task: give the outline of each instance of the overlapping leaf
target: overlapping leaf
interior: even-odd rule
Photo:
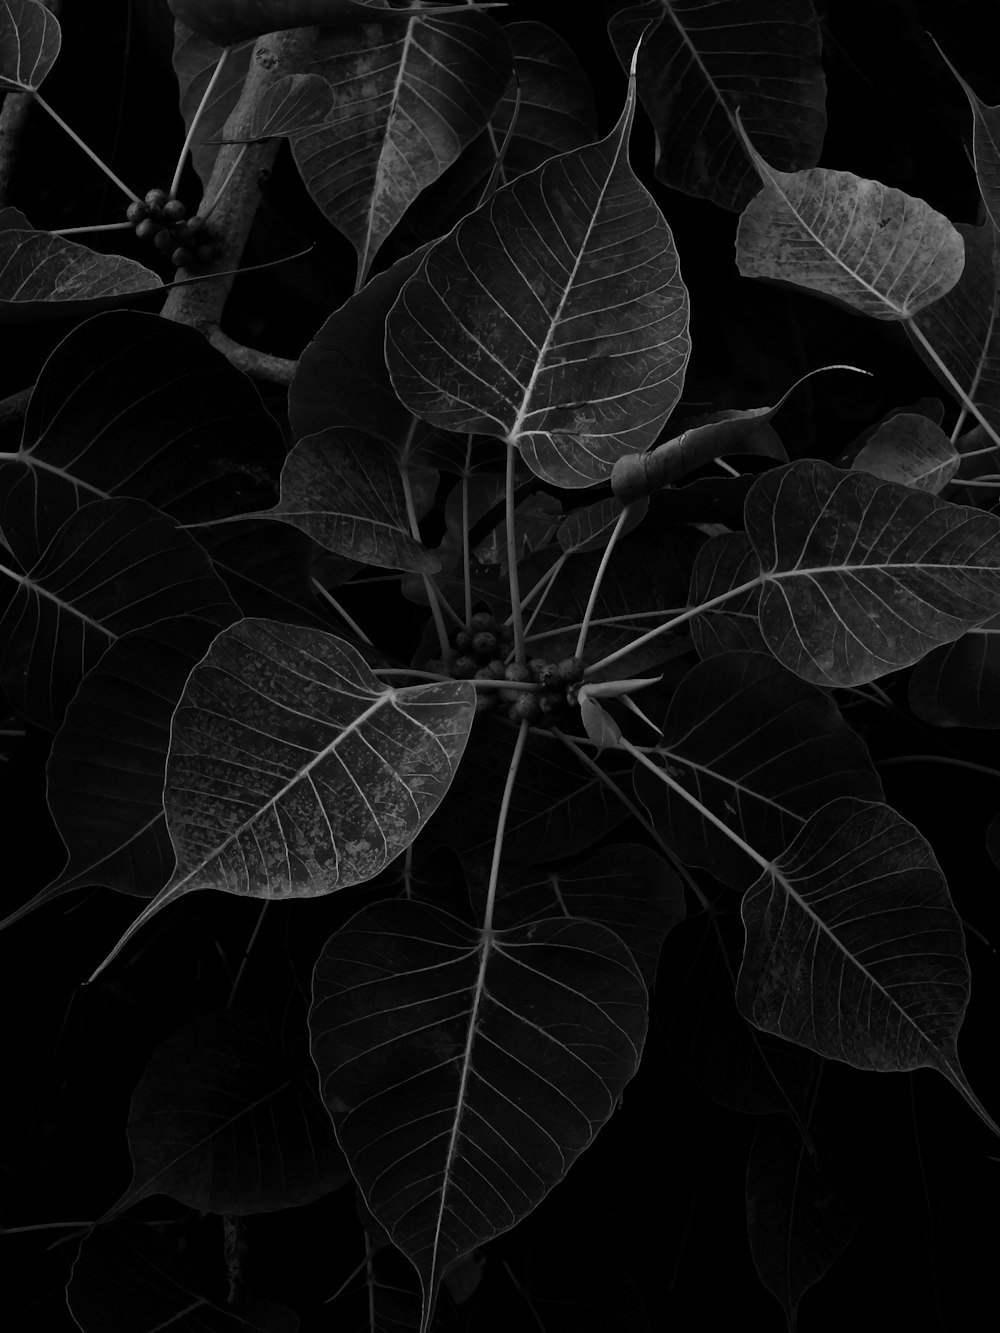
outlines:
[[[276,137],[291,137],[327,118],[333,106],[333,96],[327,81],[318,75],[297,73],[287,75],[268,86],[253,107],[247,132],[247,140],[255,140]]]
[[[101,254],[68,238],[15,225],[0,225],[0,325],[85,315],[125,303],[130,298],[161,288],[163,284],[156,273],[133,260],[113,254]]]
[[[789,668],[813,683],[840,686],[861,684],[917,661],[932,648],[955,639],[1000,610],[1000,521],[993,515],[944,501],[926,492],[858,472],[846,472],[816,460],[804,460],[762,475],[752,486],[745,504],[746,532],[760,563],[759,624],[768,648]],[[708,542],[699,556],[691,585],[712,590],[704,568],[715,563],[715,541]]]
[[[450,1262],[511,1227],[536,1207],[591,1142],[638,1066],[646,1028],[646,989],[625,944],[607,928],[587,921],[545,920],[517,929],[484,933],[433,907],[394,901],[363,909],[329,939],[314,969],[310,1043],[323,1097],[348,1162],[371,1211],[418,1270],[425,1298],[421,1333],[429,1328],[441,1274]]]
[[[857,454],[851,464],[854,469],[868,472],[885,480],[895,481],[937,494],[953,479],[959,467],[961,458],[948,436],[936,423],[917,413],[897,413],[878,428]]]
[[[788,848],[744,895],[740,906],[747,940],[737,985],[737,1003],[744,1016],[759,1027],[856,1068],[886,1072],[931,1068],[940,1071],[995,1133],[1000,1132],[970,1088],[958,1060],[957,1037],[969,999],[970,983],[962,926],[931,848],[919,831],[888,806],[845,797],[830,802],[811,817]]]
[[[908,691],[909,705],[919,717],[935,726],[994,729],[1000,727],[1000,617],[993,618],[944,647],[934,649],[917,663],[910,677]]]
[[[466,680],[396,688],[381,683],[355,649],[333,635],[265,620],[245,620],[218,635],[205,657],[192,671],[173,717],[163,805],[178,864],[171,880],[132,925],[98,971],[114,957],[136,930],[165,906],[192,891],[208,888],[263,899],[319,896],[372,878],[411,843],[447,792],[465,748],[474,714],[475,688]]]
[[[767,651],[768,646],[761,633],[759,619],[760,585],[752,582],[759,576],[760,564],[749,538],[742,531],[717,535],[704,545],[695,564],[690,587],[691,605],[702,605],[748,583],[754,584],[747,591],[724,600],[717,606],[695,617],[691,623],[691,637],[701,658],[732,650]]]
[[[624,507],[616,499],[610,498],[575,510],[566,517],[558,529],[557,538],[562,549],[568,555],[605,550]],[[648,511],[648,499],[644,497],[628,508],[628,514],[619,536],[625,536],[640,524]]]
[[[679,398],[688,355],[688,303],[669,226],[628,164],[628,144],[635,103],[635,84],[631,78],[625,108],[612,134],[599,142],[555,158],[503,188],[430,249],[415,275],[405,284],[386,324],[386,356],[394,389],[408,409],[436,426],[497,436],[518,447],[531,470],[550,483],[570,487],[590,486],[607,477],[617,456],[649,446]]]
[[[37,560],[22,571],[0,568],[17,585],[0,623],[0,678],[11,704],[34,725],[54,731],[84,677],[113,643],[128,634],[151,627],[170,618],[186,615],[216,629],[231,622],[235,609],[204,550],[172,520],[142,501],[121,498],[87,503],[65,521]]]
[[[814,811],[837,796],[851,796],[874,801],[882,800],[882,787],[863,742],[844,719],[829,695],[791,673],[768,654],[736,651],[710,657],[688,671],[671,698],[654,757],[683,788],[759,853],[771,858],[785,848]],[[636,792],[662,837],[684,863],[704,867],[733,888],[744,888],[759,875],[759,867],[729,838],[645,767],[637,767],[634,778]]]
[[[29,92],[38,89],[57,59],[61,45],[61,30],[57,17],[44,5],[35,0],[0,0],[0,91]]]
[[[279,501],[273,516],[296,526],[328,550],[365,564],[432,574],[441,567],[438,558],[411,535],[404,488],[396,453],[375,437],[351,428],[333,427],[300,440],[289,454],[282,469]]]
[[[300,1321],[292,1311],[275,1303],[219,1303],[212,1300],[178,1264],[175,1253],[156,1229],[129,1218],[120,1218],[91,1232],[82,1244],[66,1288],[66,1301],[72,1317],[83,1333],[157,1333],[169,1328],[183,1328],[185,1333],[297,1333]]]
[[[100,1222],[113,1218],[144,1198],[160,1193],[204,1212],[244,1216],[304,1205],[344,1185],[351,1177],[328,1120],[313,1088],[314,1071],[282,1048],[266,1017],[255,1012],[229,1010],[192,1019],[170,1035],[153,1053],[132,1096],[127,1130],[134,1175],[128,1190]]]
[[[648,33],[639,56],[638,77],[639,95],[656,131],[655,171],[658,179],[676,189],[738,212],[759,187],[753,164],[744,153],[735,118],[736,108],[754,141],[767,142],[777,164],[789,170],[818,161],[825,132],[825,80],[821,60],[821,35],[814,6],[807,0],[786,0],[778,7],[765,0],[747,0],[720,6],[713,0],[652,0],[618,11],[609,22],[609,33],[625,69],[639,35],[652,18],[661,20]]]
[[[396,23],[355,23],[319,29],[310,70],[323,76],[332,90],[333,106],[327,121],[296,136],[292,145],[294,158],[311,197],[329,221],[347,236],[358,252],[358,284],[363,283],[375,253],[413,200],[451,164],[484,127],[508,80],[512,59],[501,27],[485,14],[469,10],[443,17],[428,15]]]
[[[191,160],[203,187],[207,186],[220,147],[223,127],[239,100],[250,64],[254,42],[250,39],[231,46],[224,66],[209,98],[201,110],[198,131],[191,147]],[[222,52],[221,46],[177,20],[174,24],[173,68],[179,84],[179,107],[187,130],[199,109]]]

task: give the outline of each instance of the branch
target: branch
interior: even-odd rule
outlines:
[[[230,363],[254,378],[285,386],[290,385],[298,367],[298,362],[240,344],[223,332],[217,325],[208,327],[207,335],[211,344],[226,356]]]

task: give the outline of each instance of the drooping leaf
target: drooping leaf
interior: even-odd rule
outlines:
[[[126,303],[129,298],[162,288],[163,284],[157,274],[136,261],[112,254],[101,254],[66,237],[33,230],[5,227],[0,230],[0,325],[86,315]]]
[[[918,662],[909,679],[908,698],[910,706],[919,717],[935,726],[993,729],[1000,727],[1000,617],[996,616],[945,646],[934,649]]]
[[[613,931],[626,944],[648,989],[653,986],[662,940],[686,915],[682,883],[667,861],[653,849],[639,844],[623,843],[606,846],[571,864],[544,873],[504,860],[495,902],[494,923],[500,929],[527,926],[536,921],[561,916],[595,921]],[[475,917],[482,920],[491,856],[487,853],[465,860]]]
[[[474,712],[475,691],[470,682],[459,680],[397,688],[381,683],[355,649],[334,635],[265,620],[245,620],[220,633],[190,675],[173,717],[163,805],[178,864],[172,878],[132,925],[93,976],[97,975],[141,926],[165,906],[192,891],[210,889],[263,899],[317,896],[369,880],[411,843],[447,792],[466,746]]]
[[[819,1281],[850,1244],[864,1214],[857,1201],[846,1192],[842,1174],[833,1164],[816,1162],[810,1157],[798,1131],[784,1118],[768,1117],[758,1124],[748,1162],[746,1188],[747,1221],[751,1255],[761,1282],[783,1306],[790,1330],[797,1329],[797,1308],[805,1292]]]
[[[95,499],[128,496],[147,501],[182,524],[197,523],[271,503],[285,451],[279,430],[249,378],[230,364],[196,329],[155,315],[112,311],[75,326],[47,358],[27,405],[20,449],[16,454],[0,456],[0,528],[22,561],[35,560],[58,527],[83,504]]]
[[[322,75],[332,89],[333,109],[327,121],[295,137],[291,147],[306,188],[324,216],[348,237],[358,254],[358,286],[364,281],[375,254],[413,200],[450,165],[484,127],[506,84],[511,68],[511,54],[501,27],[485,13],[469,9],[442,17],[428,11],[404,23],[362,22],[321,28],[316,40],[310,70]]]
[[[788,170],[814,164],[819,158],[826,128],[825,81],[821,60],[821,33],[811,0],[785,0],[779,7],[763,2],[719,7],[709,0],[653,0],[616,12],[609,24],[609,34],[625,69],[640,34],[651,19],[660,19],[643,40],[638,66],[639,96],[656,132],[655,169],[657,178],[677,190],[739,212],[759,186],[756,172],[745,151],[735,119],[736,109],[753,140],[767,143],[776,164]]]
[[[760,563],[759,624],[768,648],[789,668],[813,683],[839,686],[861,684],[917,661],[933,647],[952,641],[1000,610],[1000,521],[993,515],[947,502],[928,493],[814,460],[804,460],[759,476],[746,497],[746,532]],[[692,585],[706,586],[699,564],[714,563],[713,544],[710,540],[699,554]]]
[[[403,483],[395,452],[377,438],[350,427],[332,427],[299,440],[289,454],[282,469],[279,502],[272,512],[274,517],[298,527],[326,549],[364,564],[434,574],[441,566],[436,556],[411,535]]]
[[[504,852],[513,860],[531,864],[559,858],[584,850],[620,824],[627,816],[627,810],[594,774],[582,766],[556,738],[532,733],[526,743],[511,800],[505,830]],[[478,719],[463,761],[463,780],[452,787],[429,831],[429,836],[463,854],[491,847],[496,835],[497,811],[518,731],[507,720],[487,715]]]
[[[183,1329],[185,1333],[298,1333],[299,1319],[289,1308],[273,1303],[215,1303],[178,1264],[176,1255],[155,1229],[129,1218],[119,1218],[92,1231],[83,1242],[66,1289],[66,1301],[73,1319],[85,1333],[160,1333],[167,1329]]]
[[[628,144],[635,106],[633,78],[621,118],[609,137],[551,160],[500,190],[431,249],[392,307],[386,326],[386,357],[394,389],[408,409],[433,425],[499,437],[518,447],[534,474],[564,487],[590,486],[607,477],[617,456],[649,447],[678,400],[688,357],[688,303],[669,226],[628,165]]]
[[[855,470],[864,471],[885,480],[895,481],[937,494],[954,478],[962,459],[946,433],[928,418],[912,413],[898,413],[876,431],[857,454],[851,465]]]
[[[58,832],[66,846],[69,860],[59,875],[32,898],[0,921],[0,930],[62,894],[91,885],[101,885],[141,897],[152,897],[169,878],[175,863],[163,812],[163,786],[172,714],[193,664],[203,655],[219,627],[188,617],[162,623],[116,640],[83,679],[54,738],[46,768],[46,798]]]
[[[962,926],[931,848],[919,831],[888,806],[845,797],[830,802],[810,818],[787,849],[745,894],[740,907],[747,940],[737,985],[737,1002],[742,1014],[757,1026],[855,1068],[884,1072],[931,1068],[940,1071],[996,1135],[1000,1132],[969,1086],[958,1060],[957,1037],[969,999],[970,982]]]
[[[209,627],[220,628],[232,621],[235,609],[203,549],[172,520],[139,499],[111,499],[86,503],[65,521],[35,563],[25,562],[24,572],[2,569],[17,585],[0,623],[0,679],[11,703],[31,724],[54,731],[82,680],[111,645],[126,635],[181,615],[192,617]]]
[[[882,786],[865,746],[828,694],[783,668],[770,654],[738,651],[708,657],[686,673],[671,698],[655,753],[655,760],[698,801],[763,856],[774,857],[786,847],[816,809],[840,795],[882,801]],[[643,766],[635,768],[635,791],[661,836],[685,864],[705,867],[730,887],[744,889],[759,876],[759,865],[678,794]]]
[[[765,186],[742,212],[736,233],[737,265],[741,276],[773,279],[812,289],[872,318],[905,321],[943,296],[959,281],[964,263],[964,238],[948,219],[921,199],[851,173],[821,167],[787,174],[767,164],[743,136]]]
[[[324,1100],[351,1168],[368,1206],[420,1273],[424,1306],[421,1333],[429,1328],[441,1275],[450,1262],[511,1227],[536,1207],[609,1118],[624,1087],[638,1066],[646,1028],[646,989],[625,945],[611,931],[590,921],[547,920],[506,931],[482,932],[423,904],[394,902],[366,907],[330,937],[315,967],[310,1018],[311,1048]]]
[[[61,44],[61,29],[57,16],[37,0],[0,0],[0,91],[31,92],[39,88],[58,57]]]
[[[191,160],[203,188],[207,186],[220,147],[223,127],[239,100],[252,56],[254,39],[231,45],[226,62],[200,115],[198,129],[191,147]],[[222,53],[221,45],[195,32],[179,20],[175,20],[172,61],[180,92],[179,107],[187,131],[199,107]]]
[[[154,1050],[132,1097],[127,1129],[134,1178],[123,1196],[104,1217],[101,1225],[150,1195],[164,1194],[202,1212],[243,1216],[301,1206],[343,1186],[351,1177],[323,1107],[315,1095],[313,1067],[284,1049],[265,1016],[251,1011],[229,1010],[194,1018],[174,1032]]]

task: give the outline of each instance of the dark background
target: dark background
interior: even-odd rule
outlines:
[[[78,987],[135,914],[135,902],[101,889],[44,908],[0,939],[6,1085],[0,1171],[3,1221],[10,1225],[91,1219],[111,1205],[131,1178],[124,1128],[131,1093],[154,1047],[188,1018],[225,1005],[231,976],[257,920],[259,904],[220,895],[196,895],[152,924],[131,951],[91,988]],[[561,1289],[585,1304],[618,1264],[642,1293],[654,1329],[785,1328],[780,1308],[760,1285],[748,1253],[744,1204],[746,1159],[756,1124],[706,1097],[673,1051],[665,1029],[699,1017],[686,981],[703,929],[696,918],[673,932],[663,953],[644,1063],[618,1112],[583,1159],[534,1214],[491,1246],[477,1326],[533,1327],[513,1299],[503,1262],[524,1281],[532,1263],[562,1275]],[[800,1308],[802,1333],[892,1328],[965,1333],[995,1307],[996,1207],[1000,1146],[939,1074],[876,1076],[829,1064],[822,1078],[816,1132],[836,1150],[836,1175],[869,1209],[852,1246]],[[772,403],[805,369],[845,361],[874,371],[873,377],[817,375],[783,411],[778,428],[792,457],[832,457],[887,411],[929,395],[948,400],[898,328],[738,277],[733,257],[736,216],[661,188],[651,180],[652,134],[640,114],[631,157],[673,228],[692,305],[693,356],[682,406],[689,412]],[[927,27],[986,104],[1000,103],[991,4],[870,1],[825,6],[829,128],[821,165],[854,171],[924,198],[955,221],[976,222],[979,196],[963,147],[972,141],[969,105],[921,31]],[[171,23],[163,0],[64,5],[62,53],[45,96],[139,193],[169,180],[183,133],[170,66]],[[236,282],[227,328],[248,342],[293,357],[351,288],[352,254],[313,207],[283,152],[245,258],[259,264],[321,240],[322,253]],[[932,840],[962,918],[992,941],[999,937],[998,872],[984,852],[985,827],[1000,805],[1000,781],[966,769],[921,761],[882,769],[887,799]],[[285,1302],[302,1314],[304,1331],[355,1327],[321,1305],[362,1257],[350,1187],[307,1208],[251,1219],[248,1270],[257,1296]],[[317,943],[367,897],[356,890],[351,897],[272,905],[241,989],[241,1004],[262,1004],[304,1024],[308,978]],[[47,117],[34,114],[13,200],[40,229],[119,219],[122,199]],[[31,735],[1,773],[6,901],[19,903],[59,871],[64,857],[43,800],[47,737]],[[15,1328],[70,1328],[61,1295],[76,1243],[45,1251],[60,1232],[0,1237],[7,1311]],[[993,734],[926,730],[905,714],[905,677],[880,682],[904,708],[897,716],[865,704],[849,714],[879,760],[926,753],[996,765]],[[606,132],[619,113],[626,81],[606,39],[601,5],[511,4],[508,16],[546,21],[566,36],[589,68]],[[960,1046],[965,1072],[989,1109],[1000,1116],[995,1064],[998,972],[995,948],[968,934],[974,991]],[[26,387],[71,324],[59,320],[5,330],[0,393]],[[223,1299],[220,1219],[191,1215],[179,1231],[185,1257]],[[124,232],[90,242],[150,262],[149,253]],[[139,1205],[140,1218],[177,1218],[185,1210],[163,1197]]]

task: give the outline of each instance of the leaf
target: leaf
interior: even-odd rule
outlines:
[[[133,1180],[123,1196],[101,1220],[102,1224],[151,1195],[166,1195],[198,1211],[243,1216],[301,1206],[340,1188],[351,1177],[324,1110],[315,1093],[313,1067],[283,1049],[265,1015],[250,1011],[229,1010],[197,1017],[181,1026],[154,1050],[132,1095],[127,1138],[133,1162]]]
[[[858,685],[915,662],[932,648],[955,639],[1000,609],[1000,521],[995,516],[938,499],[930,494],[814,460],[804,460],[761,475],[746,496],[746,531],[760,562],[760,630],[770,650],[797,675],[822,685]],[[698,561],[713,559],[709,541]]]
[[[61,29],[56,15],[36,0],[0,0],[0,91],[33,92],[39,88],[58,57],[61,45]]]
[[[191,160],[203,188],[207,187],[222,140],[222,131],[229,116],[238,103],[252,58],[254,39],[231,45],[224,66],[200,115],[196,137],[191,146]],[[222,46],[199,34],[175,19],[172,61],[180,92],[179,105],[186,131],[189,130],[222,54]]]
[[[888,806],[844,797],[830,802],[811,817],[787,849],[743,896],[741,910],[747,941],[736,988],[739,1011],[758,1027],[856,1068],[884,1072],[932,1068],[941,1072],[996,1135],[1000,1132],[971,1090],[958,1062],[957,1037],[969,998],[970,983],[962,926],[931,848],[919,831]]]
[[[170,519],[141,500],[117,499],[87,503],[63,523],[41,556],[22,573],[0,567],[17,585],[0,623],[0,679],[12,705],[33,725],[54,731],[86,673],[96,665],[108,648],[123,636],[184,614],[217,629],[231,621],[235,609],[203,550]]]
[[[36,559],[59,526],[88,501],[125,495],[144,500],[184,524],[195,524],[272,502],[285,451],[277,425],[264,406],[254,385],[194,328],[154,315],[135,312],[113,312],[94,317],[73,329],[48,356],[28,402],[19,453],[0,456],[0,528],[22,562]]]
[[[628,813],[594,774],[582,766],[556,738],[530,732],[523,754],[510,804],[505,831],[504,850],[509,859],[529,864],[561,858],[586,849],[620,824]],[[429,837],[464,854],[492,846],[496,835],[497,812],[518,731],[506,720],[487,714],[478,719],[463,761],[463,780],[451,789],[429,831]]]
[[[768,651],[768,645],[761,632],[759,620],[760,587],[755,585],[743,594],[726,599],[717,606],[696,616],[691,623],[691,636],[699,655],[703,658],[719,653],[744,649],[751,651]],[[753,581],[759,574],[760,564],[750,539],[742,531],[715,536],[702,547],[692,573],[690,599],[691,605],[702,605],[732,589]]]
[[[528,925],[540,920],[562,916],[574,920],[589,919],[613,931],[626,945],[648,989],[653,987],[662,940],[685,916],[683,885],[665,858],[650,848],[639,844],[619,843],[593,850],[587,857],[545,873],[504,860],[495,903],[493,923],[500,930]],[[488,854],[465,861],[477,919],[482,919],[491,858]]]
[[[357,22],[376,23],[391,22],[406,16],[414,6],[393,9],[384,7],[376,0],[369,4],[354,0],[168,0],[169,7],[178,21],[220,46],[224,46],[280,30],[317,25],[331,26]],[[462,7],[455,5],[443,5],[419,11],[427,14],[450,13]]]
[[[66,1289],[66,1300],[71,1316],[84,1333],[159,1333],[170,1327],[191,1333],[297,1333],[300,1321],[290,1309],[273,1303],[216,1304],[201,1292],[185,1271],[180,1268],[165,1240],[150,1226],[123,1217],[93,1231],[83,1240]]]
[[[698,663],[686,673],[672,696],[654,756],[674,780],[759,853],[769,858],[782,852],[816,809],[837,797],[850,796],[881,802],[882,786],[866,748],[829,695],[791,673],[766,653],[726,652]],[[633,777],[636,793],[664,841],[686,865],[702,866],[731,888],[744,889],[759,876],[759,866],[684,799],[644,767],[637,767]]]
[[[782,1305],[791,1330],[797,1328],[797,1310],[803,1294],[820,1279],[847,1248],[863,1219],[863,1211],[845,1191],[842,1173],[812,1161],[796,1128],[783,1118],[767,1117],[758,1124],[751,1149],[746,1180],[747,1223],[751,1254],[761,1282]]]
[[[562,550],[568,555],[605,550],[615,527],[625,506],[613,497],[574,510],[561,523],[556,535]],[[648,498],[643,497],[634,504],[627,506],[628,514],[619,536],[623,537],[636,528],[645,517],[649,506]]]
[[[97,884],[142,897],[151,897],[169,878],[175,863],[163,812],[163,789],[171,716],[190,670],[207,649],[218,627],[188,617],[163,622],[146,630],[124,636],[111,645],[81,682],[53,741],[46,768],[46,798],[54,822],[68,852],[67,863],[58,876],[19,908],[0,920],[0,930],[67,892]]]
[[[333,95],[328,83],[320,75],[295,73],[287,75],[267,86],[252,108],[247,138],[239,142],[247,142],[276,137],[293,137],[326,118],[333,108]]]
[[[358,254],[358,286],[362,286],[374,257],[411,202],[449,166],[484,127],[505,86],[511,69],[511,56],[502,28],[484,13],[468,9],[441,18],[429,10],[403,24],[367,21],[319,29],[310,66],[330,84],[334,106],[327,121],[294,138],[291,149],[304,183],[317,207],[351,242]]]
[[[945,432],[937,425],[922,415],[911,413],[897,413],[874,433],[855,457],[851,465],[853,469],[866,472],[885,480],[895,481],[937,494],[953,479],[959,467],[961,457]]]
[[[678,400],[688,355],[688,303],[669,226],[628,165],[628,142],[636,103],[633,78],[621,118],[608,138],[553,159],[498,191],[429,250],[417,272],[406,282],[386,322],[386,357],[395,393],[412,412],[435,426],[496,436],[518,447],[531,470],[542,479],[564,487],[590,486],[608,477],[618,456],[648,448]]]
[[[123,303],[131,297],[163,288],[161,280],[154,272],[135,261],[116,255],[100,254],[68,238],[44,232],[8,227],[0,230],[0,325],[85,315]]]
[[[138,917],[91,979],[99,973],[141,926],[170,903],[194,890],[211,889],[262,899],[315,897],[371,879],[411,843],[446,794],[464,752],[474,713],[475,690],[468,680],[395,688],[377,680],[357,650],[331,634],[265,620],[245,620],[220,633],[190,675],[173,717],[163,805],[178,864],[171,880]]]
[[[1000,617],[994,617],[946,646],[934,649],[918,662],[908,681],[908,702],[916,715],[934,726],[994,729],[1000,727]]]
[[[403,483],[394,451],[375,437],[351,428],[333,427],[300,440],[290,452],[282,469],[280,499],[272,515],[297,527],[328,550],[368,565],[426,573],[436,573],[441,561],[410,534]]]
[[[964,263],[964,238],[948,219],[919,198],[850,173],[820,167],[788,174],[769,166],[744,139],[765,186],[742,212],[737,231],[737,266],[741,276],[773,279],[812,289],[870,317],[885,320],[906,320],[947,293],[960,279]]]
[[[826,128],[825,100],[826,86],[821,60],[822,38],[814,6],[807,0],[786,0],[780,5],[758,4],[717,7],[712,0],[686,0],[685,4],[655,0],[619,11],[609,21],[608,32],[625,69],[640,33],[653,17],[661,19],[644,39],[637,68],[639,96],[656,132],[655,171],[658,180],[689,195],[710,200],[727,210],[740,211],[758,186],[753,163],[747,159],[735,117],[737,109],[753,139],[770,144],[775,163],[789,170],[818,161]]]
[[[456,1259],[512,1227],[537,1206],[611,1115],[621,1091],[637,1069],[646,1029],[646,990],[626,947],[610,930],[589,921],[548,920],[506,931],[472,929],[448,914],[418,903],[391,902],[364,908],[328,940],[315,968],[310,1016],[311,1047],[323,1098],[366,1204],[418,1270],[425,1298],[421,1332],[428,1330],[443,1269]]]

